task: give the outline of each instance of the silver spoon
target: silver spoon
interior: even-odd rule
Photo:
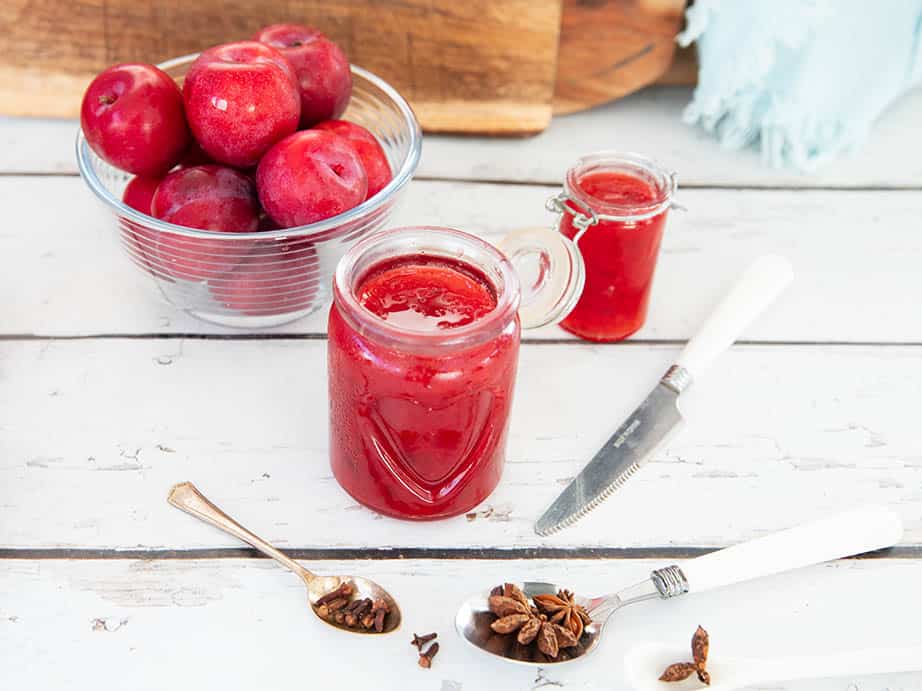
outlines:
[[[605,625],[613,613],[627,605],[656,598],[667,599],[689,592],[701,592],[827,561],[892,546],[900,540],[903,530],[899,518],[886,507],[869,506],[772,534],[691,559],[681,566],[673,565],[653,571],[648,579],[613,594],[591,598],[576,597],[574,601],[586,609],[592,619],[576,647],[564,649],[555,661],[536,654],[534,646],[522,646],[516,643],[516,636],[495,634],[489,626],[496,618],[488,609],[489,590],[471,597],[462,604],[455,618],[456,629],[463,639],[480,650],[518,663],[542,665],[567,662],[585,656],[597,647]],[[536,582],[515,583],[529,597],[539,594],[554,593],[570,586]]]
[[[242,526],[212,503],[190,481],[174,485],[168,496],[168,502],[175,507],[240,539],[274,560],[301,578],[308,590],[308,599],[311,609],[318,618],[333,627],[354,633],[371,634],[392,632],[401,625],[401,612],[394,598],[378,584],[370,580],[353,576],[319,576],[306,569],[277,549]],[[384,600],[389,610],[384,618],[382,631],[360,627],[352,628],[325,618],[318,613],[318,601],[344,584],[350,584],[355,588],[354,599]]]
[[[913,647],[876,649],[866,648],[820,655],[803,655],[790,657],[732,658],[711,655],[707,667],[712,679],[707,691],[734,691],[741,688],[770,686],[786,681],[848,676],[853,677],[884,673],[912,672],[922,670],[922,644]],[[668,664],[689,658],[688,646],[675,648],[654,643],[639,645],[630,650],[624,658],[625,677],[636,691],[678,691],[687,686],[659,681],[659,677]]]

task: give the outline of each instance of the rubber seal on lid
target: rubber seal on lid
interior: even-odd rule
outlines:
[[[557,231],[546,228],[526,228],[509,233],[498,243],[499,249],[504,252],[518,275],[521,287],[521,300],[519,310],[520,321],[523,328],[530,329],[560,322],[573,310],[581,295],[585,282],[585,267],[581,253],[572,241]]]

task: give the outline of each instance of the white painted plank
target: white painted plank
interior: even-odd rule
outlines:
[[[918,221],[922,192],[873,192],[688,190],[683,198],[690,211],[672,214],[665,239],[648,322],[637,339],[685,339],[691,335],[722,293],[748,262],[766,251],[789,255],[798,275],[793,287],[746,334],[749,339],[777,341],[922,341],[922,284],[917,273],[922,260]],[[0,310],[0,332],[8,334],[77,335],[108,333],[227,333],[226,329],[205,324],[163,303],[150,278],[131,265],[119,249],[111,217],[77,178],[0,177],[0,197],[13,200],[11,219],[0,228],[0,291],[7,298]],[[495,240],[511,229],[550,222],[543,205],[551,187],[418,181],[410,186],[392,225],[422,224],[453,225]],[[285,333],[322,333],[325,328],[325,310],[276,331]],[[560,329],[549,326],[531,337],[567,337]]]
[[[557,118],[543,134],[529,139],[509,139],[426,136],[423,156],[418,174],[425,177],[559,183],[567,167],[581,155],[606,148],[645,152],[678,171],[681,184],[702,185],[809,186],[922,186],[922,160],[906,152],[919,150],[922,140],[917,125],[922,102],[922,90],[915,90],[898,101],[879,119],[863,149],[812,176],[764,167],[755,151],[735,152],[724,150],[709,136],[682,123],[681,112],[690,99],[690,88],[660,88],[640,92],[608,105],[579,114]],[[76,122],[68,120],[39,120],[0,118],[0,172],[76,172],[73,150]]]
[[[75,141],[78,125],[77,120],[61,119],[27,118],[0,116],[0,172],[9,173],[64,173],[77,174],[77,167],[75,149]]]
[[[863,148],[852,156],[840,159],[814,175],[769,168],[762,164],[756,150],[728,151],[706,134],[681,122],[681,113],[691,96],[689,89],[661,87],[647,90],[599,108],[554,120],[545,132],[531,139],[471,141],[463,137],[427,138],[420,174],[439,178],[526,181],[560,183],[566,170],[582,155],[606,149],[642,152],[677,172],[681,185],[834,187],[891,186],[919,186],[922,182],[922,162],[905,152],[920,149],[922,135],[918,128],[918,115],[922,106],[922,89],[909,93],[893,105],[876,124]]]
[[[336,485],[328,465],[325,341],[131,340],[0,342],[0,508],[0,547],[180,548],[238,546],[234,540],[169,507],[164,499],[172,483],[190,480],[264,537],[288,547],[487,547],[724,545],[866,502],[886,503],[900,511],[906,523],[905,543],[922,543],[922,441],[918,433],[918,392],[922,390],[921,347],[809,347],[745,346],[733,348],[685,397],[686,429],[611,499],[574,528],[546,540],[533,534],[533,522],[653,384],[678,352],[674,346],[525,345],[522,350],[505,475],[499,487],[474,516],[421,524],[385,519],[357,505]]]
[[[888,560],[842,562],[696,596],[638,604],[617,613],[598,650],[585,660],[564,666],[520,667],[482,656],[459,639],[452,629],[453,612],[466,595],[507,579],[559,580],[583,593],[600,593],[639,581],[662,561],[392,561],[307,564],[312,568],[365,575],[381,581],[401,602],[405,619],[403,630],[381,638],[360,637],[331,630],[309,614],[300,581],[268,561],[235,560],[195,561],[0,561],[0,591],[16,595],[0,602],[0,647],[3,651],[3,688],[54,689],[129,688],[135,691],[160,691],[167,688],[280,689],[296,684],[327,690],[363,688],[454,691],[564,689],[627,691],[621,660],[634,644],[653,640],[684,648],[698,623],[711,633],[710,661],[716,684],[722,656],[820,654],[871,647],[919,645],[922,599],[906,595],[915,592],[922,574],[921,562]],[[922,689],[922,673],[771,684],[771,688],[804,691]],[[409,641],[413,632],[439,632],[440,650],[431,670],[420,669]]]

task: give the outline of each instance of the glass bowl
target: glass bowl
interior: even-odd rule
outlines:
[[[106,163],[91,150],[81,130],[77,135],[76,150],[79,169],[84,182],[115,214],[121,244],[134,264],[147,274],[162,297],[176,307],[206,321],[234,327],[255,328],[277,326],[305,316],[328,302],[335,267],[348,248],[363,236],[385,226],[397,198],[414,173],[420,157],[422,137],[420,127],[409,105],[391,85],[367,71],[352,65],[353,89],[350,103],[342,118],[360,124],[377,136],[395,173],[391,182],[376,195],[347,212],[311,225],[250,233],[225,233],[192,229],[164,222],[126,206],[120,199],[132,176]],[[196,55],[186,55],[157,65],[180,84]]]

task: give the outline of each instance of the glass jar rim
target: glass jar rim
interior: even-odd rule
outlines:
[[[376,232],[362,239],[350,248],[338,263],[333,280],[333,300],[341,315],[353,329],[380,342],[407,349],[451,346],[460,347],[481,343],[492,338],[516,318],[521,295],[518,277],[512,265],[503,253],[491,244],[474,235],[453,228],[436,226],[404,226]],[[378,317],[361,305],[355,294],[356,283],[365,275],[363,271],[375,265],[361,266],[362,259],[375,250],[391,244],[398,244],[401,239],[410,240],[410,245],[394,256],[418,254],[451,259],[477,267],[477,262],[457,250],[460,246],[466,246],[488,260],[495,269],[494,275],[486,275],[496,292],[496,305],[489,313],[469,324],[435,332],[417,330],[399,326]],[[436,244],[442,242],[447,249],[443,251],[423,240]],[[415,233],[420,234],[420,242],[412,242]]]
[[[567,170],[564,182],[564,189],[567,194],[577,198],[591,208],[598,218],[625,221],[635,221],[653,217],[672,205],[677,188],[677,180],[676,173],[665,168],[652,159],[637,153],[612,150],[602,150],[579,158],[575,164]],[[580,177],[591,170],[602,170],[620,165],[633,168],[649,176],[656,184],[658,196],[654,201],[643,204],[622,204],[605,201],[585,192],[578,184]]]

